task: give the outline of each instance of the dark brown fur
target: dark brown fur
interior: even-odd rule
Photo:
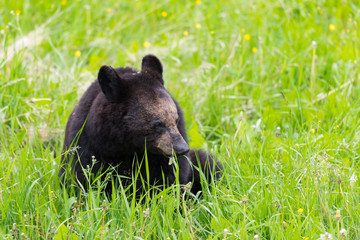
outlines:
[[[81,184],[87,184],[83,169],[92,166],[91,172],[96,175],[111,167],[115,168],[116,172],[121,175],[130,175],[139,169],[144,179],[147,179],[145,164],[141,163],[146,147],[148,163],[150,184],[157,185],[169,185],[174,183],[175,179],[174,165],[169,165],[169,159],[174,152],[177,157],[179,172],[179,180],[182,185],[193,181],[192,193],[196,194],[201,188],[199,172],[190,165],[188,158],[196,167],[200,163],[208,182],[210,182],[214,172],[220,172],[223,168],[218,161],[214,167],[213,158],[204,152],[189,150],[183,113],[179,105],[165,89],[162,77],[162,64],[155,56],[147,55],[143,59],[141,72],[137,72],[130,68],[112,68],[105,65],[100,69],[98,79],[91,84],[70,115],[66,128],[62,164],[59,175],[63,183],[71,183],[68,177],[74,175]]]

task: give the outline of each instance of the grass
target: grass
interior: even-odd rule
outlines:
[[[359,35],[360,5],[355,1],[346,0],[314,1],[199,1],[65,1],[14,1],[0,0],[0,142],[0,236],[5,239],[252,239],[257,235],[261,239],[317,239],[328,231],[334,239],[360,239],[360,217],[359,148],[360,134]],[[95,78],[101,65],[140,67],[141,58],[148,53],[156,54],[163,62],[165,85],[184,109],[191,146],[209,149],[224,165],[224,174],[220,183],[196,202],[184,201],[178,186],[167,189],[139,204],[122,188],[109,198],[95,188],[78,196],[60,189],[57,177],[66,121],[72,109],[84,91]],[[346,237],[340,234],[341,229],[348,231]],[[341,215],[338,221],[335,217],[338,209]]]

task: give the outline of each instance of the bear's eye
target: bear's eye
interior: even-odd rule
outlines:
[[[161,120],[157,120],[152,123],[153,128],[165,127],[165,124],[160,121]]]

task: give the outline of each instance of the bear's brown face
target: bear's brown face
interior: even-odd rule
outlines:
[[[187,143],[180,133],[178,128],[179,116],[176,105],[170,95],[165,89],[161,87],[155,90],[147,90],[138,92],[132,102],[134,103],[128,110],[127,118],[131,119],[132,129],[128,130],[134,135],[137,136],[134,144],[138,147],[144,149],[145,145],[148,152],[156,154],[161,154],[170,157],[174,155],[174,153],[178,156],[186,154],[189,150],[189,147]]]
[[[147,55],[143,59],[141,72],[133,72],[126,74],[120,74],[114,69],[108,66],[103,66],[99,72],[98,78],[101,89],[108,100],[114,103],[114,105],[120,108],[119,111],[126,112],[121,121],[123,124],[123,130],[127,136],[128,144],[137,152],[142,152],[146,149],[148,153],[159,154],[169,157],[173,156],[174,152],[178,156],[186,154],[189,150],[189,146],[179,130],[179,116],[178,109],[173,99],[164,87],[162,76],[162,64],[155,56]]]

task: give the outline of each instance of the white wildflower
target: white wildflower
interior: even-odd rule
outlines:
[[[344,238],[347,236],[347,232],[346,229],[341,229],[340,232],[341,237]]]
[[[350,180],[350,185],[353,187],[355,184],[357,180],[357,176],[356,176],[355,172],[351,175]]]

